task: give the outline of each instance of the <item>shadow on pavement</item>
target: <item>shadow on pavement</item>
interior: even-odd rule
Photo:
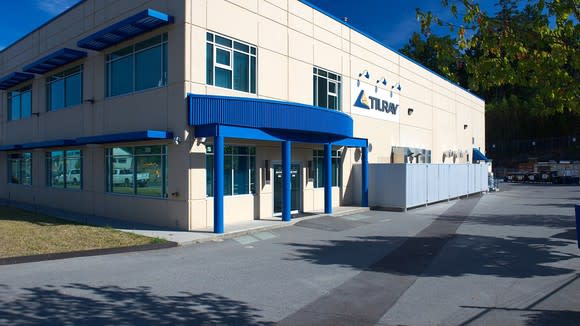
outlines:
[[[308,261],[315,264],[332,265],[401,275],[428,276],[459,276],[468,274],[518,278],[525,278],[535,276],[564,275],[575,271],[568,268],[550,266],[548,265],[580,257],[580,256],[558,251],[558,247],[569,246],[573,242],[546,238],[520,237],[500,238],[484,236],[457,235],[453,236],[429,237],[363,237],[350,240],[336,240],[316,245],[288,244],[295,248],[295,259]],[[385,256],[371,266],[359,257],[376,252],[384,247]],[[432,268],[428,268],[437,256],[437,265]],[[390,251],[395,245],[403,242],[405,243],[394,250]],[[445,244],[445,250],[439,254],[439,249]]]
[[[573,216],[565,215],[532,215],[529,214],[525,215],[500,215],[470,216],[468,220],[463,223],[470,224],[480,224],[502,226],[534,226],[556,228],[568,228],[575,227],[575,220]]]
[[[92,286],[81,284],[71,284],[59,287],[48,285],[41,287],[21,289],[15,296],[7,295],[0,296],[0,324],[9,325],[61,325],[65,324],[100,325],[245,325],[271,325],[259,321],[258,311],[244,303],[211,293],[194,294],[183,291],[180,296],[164,296],[152,293],[150,287],[125,288],[114,286]],[[5,284],[0,289],[6,289]]]
[[[545,326],[549,325],[568,326],[575,326],[580,325],[580,312],[576,311],[542,311],[542,312],[527,314],[526,325],[531,326]]]

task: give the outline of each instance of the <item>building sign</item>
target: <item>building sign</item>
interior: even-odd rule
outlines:
[[[363,83],[357,80],[353,80],[351,84],[351,100],[352,106],[351,113],[354,114],[395,122],[399,122],[399,111],[400,104],[398,90],[393,91],[387,90]]]

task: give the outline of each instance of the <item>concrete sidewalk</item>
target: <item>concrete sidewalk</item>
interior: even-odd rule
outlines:
[[[269,219],[256,220],[228,225],[225,228],[225,233],[221,234],[214,234],[212,228],[200,229],[192,231],[168,230],[152,227],[147,227],[117,226],[116,228],[122,231],[129,232],[155,238],[160,238],[177,243],[179,246],[183,246],[211,241],[221,241],[246,235],[251,233],[282,228],[294,225],[295,223],[328,215],[333,216],[341,216],[354,214],[369,211],[369,207],[362,207],[345,206],[334,208],[333,214],[326,214],[321,211],[306,215],[293,215],[291,222],[284,222],[279,218],[273,217]]]

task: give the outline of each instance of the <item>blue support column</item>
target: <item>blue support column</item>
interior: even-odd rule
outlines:
[[[215,136],[214,139],[214,233],[220,234],[224,233],[224,136]]]
[[[362,150],[362,170],[361,168],[362,174],[361,178],[362,180],[362,188],[361,203],[361,207],[368,207],[368,190],[369,186],[368,179],[368,148],[364,147],[360,150]]]
[[[283,141],[282,144],[282,220],[286,222],[291,221],[291,141]]]
[[[324,144],[324,166],[323,170],[324,172],[324,200],[325,214],[332,214],[332,152],[331,150],[333,145],[329,144]]]

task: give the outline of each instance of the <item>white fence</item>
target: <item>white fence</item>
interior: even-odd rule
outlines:
[[[369,164],[369,206],[374,207],[404,209],[459,197],[488,190],[488,167],[484,164]],[[360,164],[355,170],[357,188],[360,184]]]

